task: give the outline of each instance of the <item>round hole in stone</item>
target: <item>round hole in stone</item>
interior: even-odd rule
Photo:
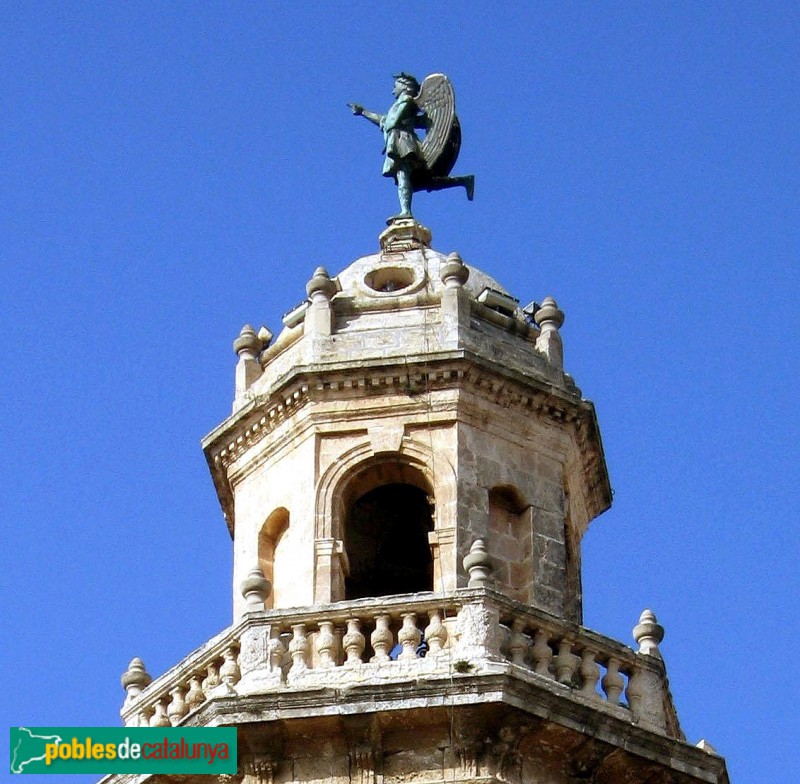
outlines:
[[[382,293],[390,293],[399,291],[408,287],[414,282],[414,270],[406,267],[382,267],[366,274],[364,279],[365,285],[374,291]]]

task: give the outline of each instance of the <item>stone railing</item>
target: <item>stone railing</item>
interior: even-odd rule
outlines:
[[[419,594],[340,602],[325,606],[249,612],[239,624],[225,630],[153,682],[139,659],[134,659],[122,679],[127,695],[120,714],[127,726],[174,726],[209,699],[326,687],[351,687],[363,683],[412,679],[419,676],[453,678],[503,672],[542,686],[571,699],[587,702],[661,734],[681,737],[658,647],[663,631],[646,610],[636,628],[639,652],[584,628],[513,601],[487,588],[465,588],[450,594]]]

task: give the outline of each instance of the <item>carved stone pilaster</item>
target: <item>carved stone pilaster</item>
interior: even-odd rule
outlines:
[[[599,777],[599,772],[605,761],[613,751],[612,747],[590,738],[570,753],[568,774],[570,784],[583,784],[583,782],[596,781]]]
[[[478,601],[463,605],[457,616],[455,634],[456,642],[454,654],[457,659],[473,663],[477,660],[498,660],[500,656],[500,646],[501,642],[499,614],[498,610],[484,601]]]
[[[277,761],[273,754],[252,754],[245,757],[242,765],[244,772],[244,778],[242,784],[273,784],[277,765]]]
[[[451,727],[451,744],[458,770],[452,772],[459,778],[470,780],[484,775],[483,764],[483,758],[486,740],[483,724],[473,711],[466,711],[455,714]]]
[[[345,592],[344,583],[345,576],[349,571],[349,565],[343,541],[331,538],[324,538],[315,540],[315,561],[316,565],[314,590],[315,594],[315,604],[325,604],[343,597]]]
[[[239,660],[242,677],[237,686],[237,693],[244,695],[263,692],[278,687],[284,680],[282,666],[284,651],[284,646],[278,635],[278,631],[272,627],[251,626],[245,629],[242,634]]]
[[[502,725],[498,730],[494,741],[489,748],[490,766],[493,770],[495,777],[501,781],[517,784],[522,782],[522,757],[519,751],[520,742],[530,729],[526,723]]]
[[[626,694],[635,722],[660,733],[667,732],[667,720],[664,706],[666,697],[664,684],[665,676],[663,672],[659,673],[643,667],[637,667],[629,679]]]
[[[384,784],[382,738],[379,724],[375,716],[350,716],[344,722],[344,733],[347,741],[349,768],[349,780],[351,784]]]

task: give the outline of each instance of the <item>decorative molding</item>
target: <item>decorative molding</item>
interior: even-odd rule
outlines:
[[[237,436],[213,455],[213,464],[226,469],[248,449],[261,440],[298,409],[308,402],[308,386],[304,384],[286,393],[282,393],[280,401],[266,407],[261,417],[245,423],[243,431]],[[260,401],[257,397],[254,401],[254,406],[259,406]]]
[[[402,366],[366,368],[362,366],[330,367],[324,374],[304,368],[297,370],[291,381],[268,396],[254,398],[248,409],[242,409],[234,420],[206,441],[205,452],[229,528],[233,532],[235,520],[230,468],[242,456],[310,402],[329,403],[356,399],[375,400],[392,395],[427,403],[431,410],[453,409],[451,402],[429,399],[429,394],[446,390],[462,390],[500,407],[529,413],[563,431],[567,425],[574,434],[587,493],[588,519],[592,519],[611,505],[611,492],[599,432],[592,404],[543,378],[504,374],[502,368],[485,362],[482,358],[469,354],[441,359],[426,363]],[[328,410],[332,425],[343,421],[341,415]],[[348,410],[348,420],[352,425],[358,417]],[[408,440],[407,436],[401,440],[401,451],[406,450]],[[423,424],[406,422],[406,428]]]
[[[554,397],[551,391],[526,389],[522,382],[499,377],[495,372],[474,366],[466,368],[462,366],[440,368],[423,371],[387,373],[385,369],[377,369],[373,372],[361,372],[357,375],[339,375],[337,370],[337,377],[299,384],[285,391],[276,392],[272,404],[262,398],[254,398],[252,406],[259,409],[249,417],[245,416],[233,427],[226,444],[212,453],[212,464],[226,469],[251,447],[260,441],[319,393],[344,393],[354,390],[360,392],[401,392],[411,397],[449,387],[454,383],[461,384],[479,393],[486,399],[504,408],[516,407],[545,417],[557,425],[578,423],[582,417],[575,409],[576,401]]]

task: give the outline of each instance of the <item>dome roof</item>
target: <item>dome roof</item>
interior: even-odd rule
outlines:
[[[377,253],[358,258],[337,274],[342,295],[363,299],[400,297],[425,291],[437,293],[444,289],[440,273],[441,266],[448,260],[446,255],[428,248],[421,248],[389,254]],[[486,287],[511,297],[510,292],[493,278],[477,268],[467,264],[469,276],[464,286],[472,297],[477,297]]]

